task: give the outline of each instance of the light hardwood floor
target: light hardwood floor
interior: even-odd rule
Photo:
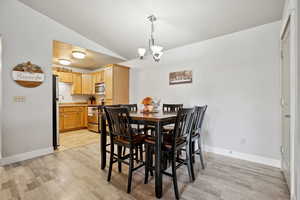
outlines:
[[[143,168],[134,173],[134,177],[131,194],[126,194],[127,174],[127,169],[124,165],[123,173],[118,173],[115,167],[112,174],[112,179],[110,183],[106,182],[107,174],[107,170],[99,170],[99,144],[88,145],[57,152],[53,154],[13,164],[0,168],[0,200],[18,199],[31,200],[100,200],[155,199],[154,186],[154,180],[153,176],[147,185],[143,184],[144,172]],[[288,200],[289,196],[286,184],[279,169],[239,160],[212,154],[207,154],[206,159],[207,166],[206,170],[199,170],[199,159],[197,159],[196,168],[196,172],[197,176],[195,182],[190,183],[185,166],[178,170],[179,184],[181,199],[186,200],[192,199],[199,200]],[[163,187],[164,195],[162,199],[174,199],[174,195],[172,182],[170,178],[164,176],[163,181]]]
[[[61,151],[72,148],[86,145],[95,143],[99,143],[100,137],[100,136],[98,133],[92,132],[87,129],[80,129],[82,130],[71,131],[60,133],[60,145],[58,150]]]

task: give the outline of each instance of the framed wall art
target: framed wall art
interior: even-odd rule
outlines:
[[[37,65],[33,64],[30,62],[25,62],[27,63],[23,63],[19,64],[13,68],[12,73],[12,77],[15,82],[24,87],[26,87],[31,88],[36,87],[42,84],[44,80],[44,73],[41,68]]]
[[[192,70],[183,70],[185,71],[171,72],[169,74],[169,85],[180,84],[192,83]]]

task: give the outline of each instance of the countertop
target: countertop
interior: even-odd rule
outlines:
[[[80,103],[61,103],[60,102],[59,107],[84,107],[91,106],[95,107],[97,106],[101,106],[101,104],[94,104]]]

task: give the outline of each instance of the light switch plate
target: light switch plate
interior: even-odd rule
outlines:
[[[14,96],[14,102],[19,102],[17,103],[24,102],[26,101],[26,97],[24,96]]]

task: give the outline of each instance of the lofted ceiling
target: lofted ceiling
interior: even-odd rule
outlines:
[[[49,1],[33,0],[19,0],[34,9],[81,34],[87,38],[111,50],[128,59],[132,59],[136,57],[138,47],[147,47],[150,29],[150,25],[146,18],[151,14],[155,14],[158,18],[155,27],[155,37],[160,45],[164,46],[166,50],[219,36],[279,20],[281,19],[284,4],[284,0],[181,0],[91,0],[87,1],[77,0],[53,0]]]
[[[71,67],[79,68],[83,69],[94,70],[104,66],[105,65],[110,64],[114,64],[122,62],[124,60],[100,53],[69,44],[63,42],[57,41],[53,41],[53,56],[52,61],[54,65],[60,65],[59,63],[59,59],[66,59],[70,61],[71,61]],[[86,57],[83,59],[77,59],[72,56],[72,51],[78,51],[82,52],[86,54]]]

